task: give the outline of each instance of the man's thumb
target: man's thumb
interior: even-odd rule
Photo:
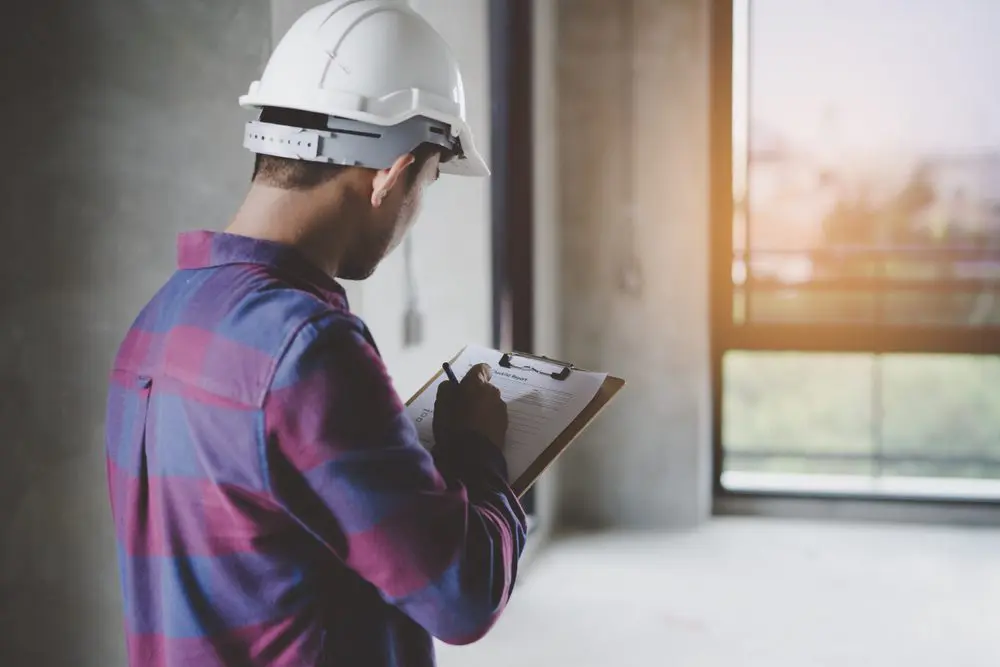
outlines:
[[[470,369],[467,377],[471,376],[471,378],[485,384],[490,382],[492,375],[492,370],[489,364],[484,363],[480,363]]]

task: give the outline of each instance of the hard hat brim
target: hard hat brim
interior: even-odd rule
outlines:
[[[441,173],[469,177],[489,177],[491,172],[484,158],[477,148],[470,128],[463,118],[439,110],[430,105],[422,107],[418,105],[391,115],[373,114],[339,104],[334,115],[341,118],[382,126],[396,125],[416,116],[422,116],[448,124],[461,140],[463,154],[439,166]],[[330,115],[331,105],[325,104],[326,100],[316,100],[302,99],[296,100],[289,106],[289,100],[270,99],[267,94],[262,94],[259,84],[255,82],[248,93],[239,99],[240,106],[249,109],[260,109],[266,107],[292,108],[303,111]]]
[[[441,164],[439,170],[443,174],[471,177],[489,177],[492,173],[476,146],[471,132],[465,123],[461,123],[459,134],[464,155],[458,156],[447,162]]]

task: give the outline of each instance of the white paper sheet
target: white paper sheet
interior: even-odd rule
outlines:
[[[511,364],[520,368],[503,368],[499,364],[503,354],[499,351],[477,346],[468,346],[451,366],[460,380],[473,365],[488,362],[493,372],[492,381],[508,406],[509,425],[504,450],[510,482],[517,480],[557,437],[586,407],[598,391],[608,375],[575,370],[564,380],[553,379],[548,373],[560,371],[560,367],[541,361],[515,357]],[[410,401],[407,411],[415,421],[422,444],[430,450],[433,446],[433,411],[438,385],[448,379],[443,375]]]

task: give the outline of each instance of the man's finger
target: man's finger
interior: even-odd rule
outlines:
[[[453,397],[457,395],[458,385],[455,384],[449,381],[444,381],[438,384],[437,396]]]
[[[441,382],[438,386],[435,401],[435,405],[449,405],[453,403],[456,397],[457,388],[452,382]]]
[[[482,363],[474,366],[470,369],[463,379],[463,382],[486,384],[490,382],[492,375],[492,370],[488,363]]]

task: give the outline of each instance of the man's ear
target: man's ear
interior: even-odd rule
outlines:
[[[371,199],[372,206],[376,208],[380,206],[387,195],[395,186],[404,172],[415,160],[414,155],[408,153],[401,156],[397,159],[389,169],[378,170],[373,180],[373,189]]]

